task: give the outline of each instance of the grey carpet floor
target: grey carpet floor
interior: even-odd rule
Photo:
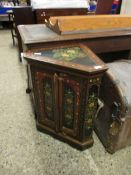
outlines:
[[[1,30],[0,33],[0,175],[131,175],[131,147],[123,149],[112,155],[108,154],[105,150],[100,142],[94,133],[94,138],[95,142],[93,147],[82,152],[75,149],[66,144],[47,135],[36,130],[34,116],[29,96],[25,92],[27,80],[25,66],[20,63],[18,59],[17,48],[12,46],[12,41],[10,31],[6,30]]]

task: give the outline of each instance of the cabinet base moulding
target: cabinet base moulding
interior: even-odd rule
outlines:
[[[36,126],[38,131],[48,134],[53,137],[63,142],[67,143],[73,147],[79,150],[84,150],[88,148],[92,147],[94,142],[92,138],[88,139],[89,140],[82,142],[78,142],[80,141],[76,140],[75,139],[70,137],[66,135],[64,135],[61,133],[57,133],[53,131],[53,130],[48,127],[42,125],[38,122],[36,122]]]

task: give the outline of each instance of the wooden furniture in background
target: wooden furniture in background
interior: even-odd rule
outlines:
[[[97,0],[97,4],[95,14],[110,14],[111,12],[112,5],[114,1],[115,0],[105,0],[107,1],[103,0]]]
[[[12,21],[13,23],[11,31],[14,30],[16,34],[16,36],[14,36],[12,33],[13,42],[14,44],[14,37],[16,37],[17,37],[18,41],[18,48],[19,50],[22,49],[21,36],[20,38],[19,32],[17,28],[18,25],[27,24],[32,24],[34,23],[34,19],[32,11],[32,7],[30,6],[17,6],[19,7],[15,7],[13,8],[12,17]],[[20,54],[19,57],[20,59]]]
[[[97,101],[99,94],[99,89],[101,81],[101,77],[107,68],[103,62],[89,49],[85,46],[80,44],[76,44],[72,45],[68,44],[69,45],[63,45],[59,47],[53,47],[46,49],[39,49],[25,54],[24,56],[28,63],[30,67],[32,79],[34,100],[36,115],[36,125],[38,130],[43,131],[52,135],[59,139],[67,142],[81,150],[85,149],[93,145],[93,141],[92,134],[94,123],[95,115],[97,107]]]
[[[0,21],[7,22],[9,21],[8,12],[9,11],[13,9],[15,7],[21,6],[21,0],[12,0],[8,1],[10,0],[7,0],[0,2]],[[25,4],[25,6],[30,4],[30,0],[25,0],[24,6]],[[8,2],[8,6],[7,4]],[[23,7],[23,4],[22,5]]]
[[[53,8],[55,9],[36,9],[34,10],[36,21],[36,23],[40,24],[45,23],[45,19],[47,20],[50,18],[48,17],[55,16],[64,16],[79,15],[87,15],[87,9],[85,8],[57,8],[59,9]]]
[[[32,25],[24,25],[18,26],[18,28],[22,41],[23,45],[22,50],[18,51],[21,52],[34,49],[35,48],[46,47],[50,47],[54,45],[60,45],[64,43],[80,43],[80,42],[85,44],[90,48],[96,53],[99,54],[103,53],[116,52],[127,50],[131,50],[131,29],[112,30],[94,31],[89,32],[81,34],[80,34],[58,35],[58,34],[49,29],[46,25],[42,24],[37,24]],[[110,56],[113,57],[113,54]]]
[[[98,30],[102,31],[103,30],[115,30],[129,28],[131,29],[131,16],[113,15],[98,15],[94,16],[68,16],[56,17],[52,17],[48,20],[47,25],[49,27],[54,31],[59,34],[63,35],[64,34],[68,34],[73,33],[71,34],[80,33],[85,33]]]
[[[122,0],[119,0],[119,2],[117,10],[117,14],[120,14],[122,5]]]
[[[17,26],[21,24],[33,24],[34,23],[34,19],[32,11],[32,7],[30,6],[16,6],[18,7],[14,7],[13,10],[14,17],[14,21],[16,25]]]

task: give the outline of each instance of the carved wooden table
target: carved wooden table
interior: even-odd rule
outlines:
[[[76,147],[82,150],[92,145],[93,143],[92,133],[95,114],[97,106],[97,100],[99,93],[99,89],[101,81],[101,77],[107,68],[103,62],[89,49],[85,45],[79,44],[56,46],[50,48],[33,50],[32,52],[28,52],[23,55],[27,61],[30,68],[32,82],[33,88],[34,101],[36,114],[36,125],[38,130],[46,132],[61,140],[63,140]]]

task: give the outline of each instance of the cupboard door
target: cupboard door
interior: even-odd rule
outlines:
[[[60,122],[60,128],[61,132],[65,135],[73,136],[74,137],[78,137],[78,122],[80,110],[80,84],[79,80],[73,77],[70,77],[65,74],[60,74],[59,77],[59,98]]]
[[[57,129],[57,110],[57,96],[56,98],[57,92],[57,75],[52,72],[36,72],[35,76],[36,80],[35,79],[36,85],[36,92],[38,97],[37,98],[38,110],[36,111],[39,111],[38,117],[38,121],[40,124],[44,124],[44,125],[49,127],[53,129]]]

